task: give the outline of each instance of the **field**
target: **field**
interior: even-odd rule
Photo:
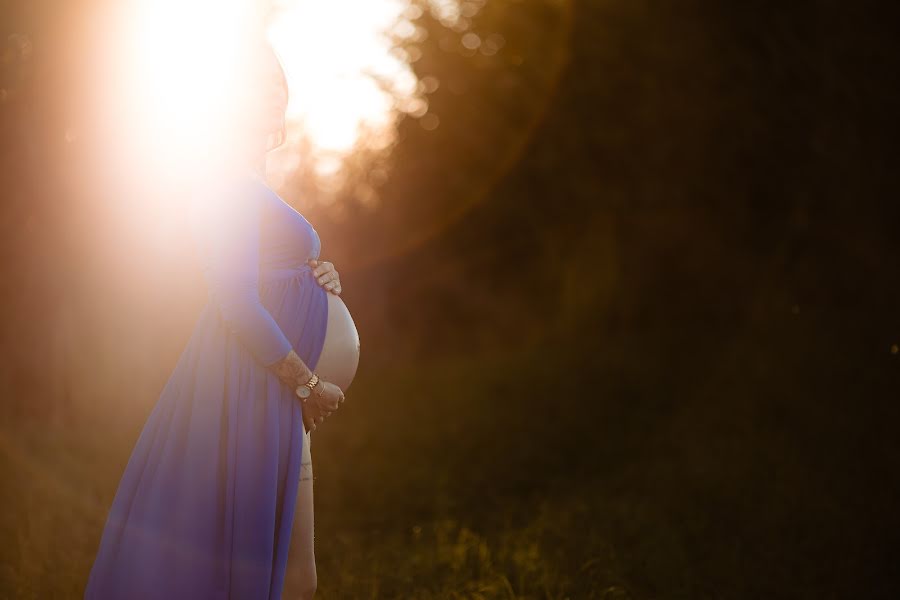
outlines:
[[[580,345],[561,341],[506,354],[435,360],[420,365],[366,362],[342,412],[313,436],[320,598],[811,598],[890,597],[889,564],[883,551],[896,529],[895,486],[888,476],[897,459],[896,444],[889,442],[895,408],[864,401],[896,383],[896,355],[858,340],[853,365],[836,352],[816,315],[785,313],[765,324],[747,322],[693,341],[690,352],[679,351],[679,342],[691,334],[673,327]],[[2,431],[2,477],[6,481],[0,598],[73,598],[81,595],[111,498],[141,422],[114,423],[94,414],[51,426],[5,420]],[[824,400],[814,414],[805,409],[817,395]],[[858,368],[865,356],[872,368]],[[857,597],[856,585],[869,591]]]

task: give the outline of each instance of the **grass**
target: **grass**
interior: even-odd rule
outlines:
[[[877,402],[861,405],[895,383],[896,358],[859,343],[867,361],[840,362],[846,351],[826,343],[814,317],[786,315],[769,323],[744,325],[698,337],[688,329],[634,335],[579,349],[549,346],[497,355],[438,360],[412,368],[405,364],[365,365],[341,414],[314,436],[319,594],[321,598],[497,598],[570,599],[891,597],[890,567],[881,550],[898,518],[891,516],[895,489],[876,476],[896,466],[896,446],[885,442],[893,413]],[[80,416],[68,426],[6,421],[0,430],[0,472],[7,484],[0,524],[3,537],[0,598],[75,598],[81,595],[112,495],[143,418],[114,423]],[[475,383],[471,391],[460,386],[462,378]]]

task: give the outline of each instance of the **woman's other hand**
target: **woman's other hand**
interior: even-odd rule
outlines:
[[[319,408],[312,403],[307,402],[303,404],[302,409],[303,420],[305,431],[310,432],[315,431],[318,425],[322,423],[326,417],[319,409]]]
[[[333,263],[326,261],[318,261],[310,258],[308,261],[309,266],[313,268],[313,274],[316,278],[319,285],[323,287],[328,291],[339,296],[342,290],[338,272],[334,267]]]
[[[313,392],[306,400],[303,404],[303,420],[307,431],[313,431],[329,416],[338,409],[340,404],[344,401],[345,397],[341,389],[334,384],[320,379]]]
[[[337,410],[339,406],[345,399],[343,391],[337,385],[320,379],[311,397],[315,398],[315,401],[320,410],[328,414]]]

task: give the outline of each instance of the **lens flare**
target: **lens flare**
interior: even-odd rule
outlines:
[[[406,115],[421,120],[426,131],[438,127],[438,118],[428,113],[427,94],[437,88],[438,81],[419,81],[411,65],[422,53],[415,45],[427,34],[416,23],[426,9],[447,28],[462,29],[484,2],[444,0],[416,4],[408,0],[273,0],[267,3],[250,0],[130,0],[112,5],[119,19],[107,30],[113,32],[109,52],[112,56],[112,93],[108,95],[111,136],[127,139],[118,146],[129,158],[128,168],[153,167],[156,171],[188,174],[254,156],[253,115],[265,87],[252,82],[256,66],[246,52],[247,41],[267,39],[280,59],[289,85],[285,143],[267,156],[270,181],[277,187],[299,170],[320,191],[322,202],[331,202],[341,190],[348,164],[382,157],[396,143],[398,122]],[[112,162],[127,160],[121,156],[111,158]],[[266,146],[264,134],[259,144]]]

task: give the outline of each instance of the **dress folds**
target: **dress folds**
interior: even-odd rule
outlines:
[[[304,434],[300,402],[268,367],[293,349],[314,369],[324,342],[327,319],[327,292],[318,285],[305,261],[319,256],[319,237],[308,221],[259,180],[248,177],[206,190],[208,198],[195,198],[191,213],[210,297],[135,446],[115,495],[84,596],[89,600],[276,599],[281,595],[297,491]]]

